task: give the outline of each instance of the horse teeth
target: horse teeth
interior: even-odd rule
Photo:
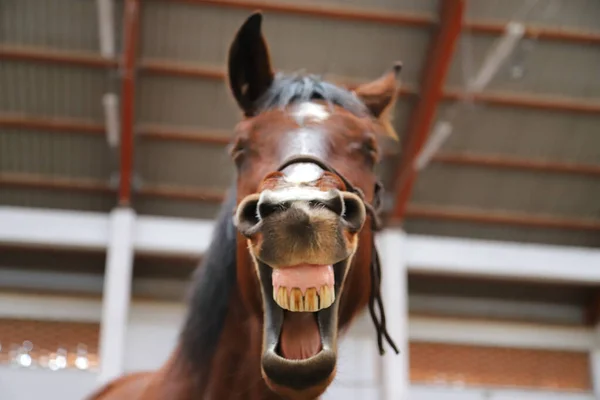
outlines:
[[[307,288],[304,294],[300,288],[273,287],[273,297],[275,301],[281,308],[295,312],[315,312],[328,307],[335,301],[335,293],[332,287],[324,285],[320,289],[314,288]]]
[[[306,290],[306,292],[304,296],[304,311],[314,312],[319,310],[319,299],[316,288],[311,288]]]
[[[285,287],[281,287],[278,289],[278,293],[276,299],[277,303],[283,308],[285,309],[289,308],[289,299],[287,290]]]
[[[290,296],[290,311],[302,312],[306,310],[304,310],[304,305],[302,292],[301,290],[297,288],[293,288],[291,291]]]
[[[326,286],[322,286],[320,289],[319,293],[320,301],[320,309],[328,308],[334,302],[335,298],[335,292],[332,287]]]

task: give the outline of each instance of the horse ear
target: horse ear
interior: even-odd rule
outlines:
[[[353,91],[363,102],[372,114],[375,117],[380,121],[387,135],[398,141],[397,135],[391,123],[391,112],[396,100],[398,91],[397,84],[397,77],[402,68],[402,62],[396,62],[392,68],[376,80],[360,85]]]
[[[255,102],[270,86],[275,75],[272,70],[268,48],[261,30],[262,12],[255,12],[245,21],[238,31],[229,49],[228,62],[228,79],[230,88],[236,101],[246,116],[250,116],[254,113]]]

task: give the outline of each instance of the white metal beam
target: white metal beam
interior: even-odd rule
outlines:
[[[406,256],[409,272],[516,279],[587,284],[600,284],[600,250],[587,248],[452,238],[418,235],[407,235]],[[108,214],[88,212],[48,210],[16,207],[0,207],[0,244],[24,245],[71,249],[83,248],[101,250],[107,249],[108,241]],[[209,247],[213,229],[213,221],[207,220],[161,217],[138,216],[134,234],[135,252],[189,256],[199,256]]]
[[[61,211],[31,208],[1,206],[0,211],[0,244],[39,246],[52,248],[63,247],[77,249],[105,250],[108,242],[108,214],[76,211]]]
[[[453,318],[414,317],[410,318],[409,335],[411,341],[446,343],[516,348],[539,349],[548,349],[574,351],[587,351],[593,348],[596,340],[593,329],[581,326],[552,325],[542,324],[474,320]]]
[[[386,306],[387,329],[398,348],[400,354],[396,354],[390,347],[386,348],[386,352],[382,359],[383,366],[382,370],[383,378],[383,399],[392,400],[408,400],[408,392],[410,384],[409,376],[408,305],[408,297],[406,251],[406,234],[401,231],[387,231],[377,235],[377,245],[380,252],[382,271],[382,290],[383,300]]]
[[[600,284],[600,251],[595,249],[561,246],[504,242],[490,241],[475,239],[463,239],[416,235],[408,235],[407,255],[409,271],[424,273],[502,278],[555,282],[565,282],[587,284]]]
[[[434,295],[433,294],[409,294],[409,308],[411,313],[415,313],[453,316],[458,318],[463,317],[476,317],[486,319],[495,319],[516,320],[545,323],[568,324],[580,324],[584,319],[584,308],[576,304],[565,304],[536,301],[515,300],[503,298],[479,297]]]
[[[47,248],[106,250],[109,242],[109,214],[92,212],[70,211],[0,206],[0,244],[49,247]],[[163,217],[137,216],[134,234],[134,246],[137,253],[168,254],[186,256],[199,256],[208,249],[213,228],[213,221]]]
[[[596,399],[600,399],[600,326],[598,323],[593,330],[595,342],[593,347],[590,351],[589,364],[590,370],[590,374],[593,392]]]
[[[493,298],[474,298],[463,296],[446,296],[415,293],[408,296],[408,307],[411,314],[450,316],[458,318],[473,317],[488,319],[520,320],[548,324],[579,324],[583,319],[584,309],[578,305],[562,304]],[[102,295],[104,276],[96,273],[75,271],[67,272],[47,270],[30,270],[0,264],[0,290],[30,290],[61,295]],[[133,280],[132,296],[162,301],[167,300],[182,301],[190,283],[187,279],[144,278],[138,277]],[[397,283],[395,278],[387,279],[391,275],[398,271],[387,272],[387,268],[383,273],[385,283]],[[366,317],[367,323],[366,335],[371,335],[370,319]],[[397,312],[397,300],[389,300],[395,303],[393,310]]]
[[[507,322],[453,318],[410,316],[407,333],[410,341],[521,348],[530,348],[575,351],[590,351],[597,348],[597,334],[593,328],[554,325]],[[83,299],[79,297],[65,296],[0,293],[0,318],[17,318],[48,320],[65,320],[85,322],[100,322],[102,306],[100,299]],[[133,301],[132,310],[142,308],[146,314],[151,314],[154,306],[160,309],[164,305],[185,310],[185,303],[158,301]],[[365,316],[365,337],[372,338],[372,332],[369,319]],[[405,355],[407,346],[400,345],[397,333],[391,332]],[[386,303],[389,316],[394,308],[390,303]],[[387,349],[390,357],[400,357],[395,355]],[[179,330],[180,326],[173,326],[173,330]]]
[[[101,303],[98,299],[67,296],[7,293],[0,293],[0,319],[5,318],[29,319],[47,321],[99,322],[101,318]]]
[[[115,57],[115,34],[114,11],[114,0],[97,0],[98,26],[99,32],[98,30],[99,38],[100,52],[103,57],[111,59]]]
[[[92,295],[101,296],[103,292],[104,279],[103,275],[85,272],[67,272],[47,270],[28,270],[11,267],[0,264],[0,290],[21,290],[38,291],[63,295]],[[183,299],[190,280],[158,278],[139,278],[133,279],[132,291],[133,295],[157,300],[174,299]]]
[[[100,366],[99,383],[107,382],[121,375],[124,371],[124,359],[127,328],[131,296],[130,297],[132,280],[134,248],[133,244],[135,220],[135,212],[129,208],[117,208],[111,212],[110,223],[110,232],[106,263],[102,305],[102,317],[100,329],[100,358],[102,362]]]
[[[136,225],[134,246],[137,252],[148,254],[155,253],[164,254],[198,256],[205,252],[209,247],[214,225],[213,221],[168,217],[139,216],[137,220]]]
[[[491,387],[469,387],[463,384],[458,383],[449,387],[445,385],[433,386],[435,385],[413,385],[410,392],[411,400],[596,400],[594,396],[588,393],[563,391],[514,389]]]

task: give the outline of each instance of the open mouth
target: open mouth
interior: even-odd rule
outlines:
[[[347,269],[348,259],[332,265],[301,265],[279,269],[274,269],[259,261],[258,266],[265,308],[265,320],[263,336],[264,350],[262,361],[263,372],[275,384],[299,390],[316,385],[330,378],[336,366],[337,314],[339,292]]]

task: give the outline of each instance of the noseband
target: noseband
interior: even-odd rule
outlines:
[[[397,347],[387,331],[385,312],[381,292],[381,267],[379,255],[376,247],[374,235],[372,235],[372,245],[370,270],[371,272],[371,291],[369,299],[369,311],[376,330],[379,351],[382,356],[385,352],[383,345],[384,338],[397,354],[399,353]],[[379,217],[379,213],[382,203],[383,186],[381,182],[376,182],[375,187],[373,204],[368,203],[362,190],[351,184],[348,179],[324,161],[315,156],[307,155],[297,155],[289,158],[281,164],[277,171],[281,171],[292,164],[301,163],[312,163],[317,165],[324,170],[335,175],[343,182],[346,187],[346,191],[353,193],[361,199],[367,212],[371,218],[371,228],[373,232],[381,230],[382,225]],[[378,309],[379,315],[376,314],[375,305]]]

